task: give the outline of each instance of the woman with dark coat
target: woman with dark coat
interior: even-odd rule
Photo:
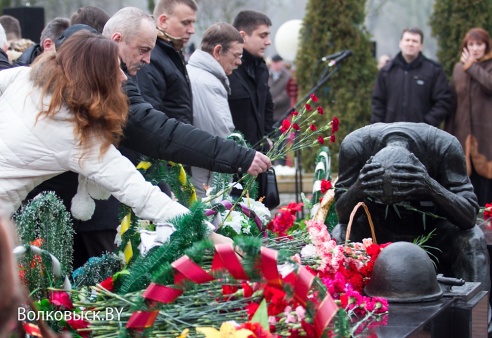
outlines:
[[[455,113],[446,122],[445,130],[458,138],[465,152],[467,171],[477,196],[479,205],[483,206],[487,203],[492,202],[492,146],[490,140],[492,133],[492,120],[489,115],[492,109],[492,43],[489,35],[483,28],[472,28],[465,36],[462,42],[462,52],[460,62],[455,65],[452,76],[451,86],[456,96],[457,106]]]

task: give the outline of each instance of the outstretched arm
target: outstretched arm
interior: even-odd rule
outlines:
[[[130,77],[125,86],[129,101],[129,115],[127,124],[124,131],[125,137],[122,145],[151,157],[174,161],[180,163],[196,166],[223,173],[237,173],[246,172],[256,175],[271,166],[269,158],[251,149],[238,146],[234,141],[222,139],[192,126],[167,117],[164,113],[156,110],[147,102],[143,99],[138,88]]]

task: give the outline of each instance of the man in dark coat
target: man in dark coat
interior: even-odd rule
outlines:
[[[471,282],[481,282],[483,290],[490,291],[489,260],[484,234],[475,222],[479,208],[473,188],[467,175],[462,147],[455,137],[432,126],[422,123],[408,123],[402,122],[389,124],[378,123],[357,130],[349,134],[342,142],[339,155],[339,177],[335,187],[336,209],[340,224],[333,229],[332,234],[337,241],[344,241],[351,212],[358,202],[363,202],[367,205],[375,225],[376,240],[380,243],[403,241],[412,241],[422,235],[431,235],[426,245],[440,249],[440,252],[431,250],[438,258],[438,271],[448,276],[461,278]],[[350,235],[350,240],[357,241],[371,237],[370,228],[366,216],[359,212],[355,216]]]
[[[372,123],[381,122],[424,122],[433,126],[437,126],[453,112],[453,97],[444,70],[440,64],[425,57],[421,52],[423,44],[423,32],[417,28],[407,28],[403,32],[400,44],[400,53],[379,71],[372,95]]]
[[[9,44],[8,45],[6,34],[4,29],[0,23],[0,70],[11,68],[11,64],[10,63],[7,55],[6,52],[8,50]]]
[[[201,167],[218,172],[231,173],[242,173],[247,172],[255,176],[269,168],[271,164],[267,157],[256,151],[238,146],[235,142],[215,137],[190,125],[182,123],[153,108],[142,96],[133,78],[142,65],[149,63],[151,51],[155,44],[156,36],[155,26],[151,17],[143,11],[137,8],[127,7],[117,12],[106,24],[103,34],[118,43],[122,66],[128,76],[128,80],[124,88],[129,99],[129,115],[120,149],[123,154],[133,160],[138,160],[138,154],[143,154],[148,156]],[[75,234],[74,239],[74,268],[79,266],[92,256],[100,256],[104,251],[114,251],[114,240],[119,222],[118,212],[120,203],[111,196],[108,201],[96,201],[96,209],[90,221],[74,221]],[[48,181],[50,185],[44,185],[42,190],[53,190],[62,197],[66,206],[70,207],[71,198],[75,195],[77,187],[77,174],[66,173]],[[61,181],[62,175],[66,175]]]
[[[197,3],[193,0],[160,0],[156,2],[153,14],[158,31],[158,35],[155,47],[151,53],[150,64],[144,67],[137,74],[138,85],[145,100],[151,104],[157,110],[165,112],[168,116],[189,124],[193,124],[192,95],[191,86],[182,52],[184,46],[195,32],[194,25],[196,19]]]
[[[229,77],[231,92],[229,99],[229,104],[235,128],[243,133],[247,142],[256,149],[267,151],[270,147],[269,143],[259,144],[260,140],[272,130],[273,122],[273,101],[268,84],[269,72],[263,58],[265,50],[271,43],[270,38],[270,32],[271,20],[265,15],[259,12],[246,10],[241,12],[235,17],[233,25],[240,33],[244,40],[242,63]]]

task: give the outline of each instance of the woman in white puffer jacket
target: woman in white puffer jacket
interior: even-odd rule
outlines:
[[[156,222],[162,222],[188,211],[185,207],[172,200],[157,187],[146,181],[129,160],[123,156],[114,146],[122,135],[122,129],[125,123],[128,109],[126,95],[122,92],[121,83],[127,79],[119,65],[118,48],[116,43],[102,36],[82,30],[66,40],[56,53],[43,53],[31,68],[21,67],[0,71],[0,210],[9,217],[18,209],[28,192],[43,181],[66,171],[78,172],[84,189],[90,194],[87,182],[94,182],[133,209],[138,217]]]

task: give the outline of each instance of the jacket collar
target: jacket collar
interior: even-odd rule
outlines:
[[[243,51],[242,65],[239,67],[241,67],[245,70],[248,75],[254,79],[256,76],[256,68],[265,63],[264,59],[261,57],[256,57],[254,56],[245,49]]]
[[[424,55],[420,52],[416,59],[415,59],[410,63],[407,62],[403,57],[401,52],[400,51],[396,57],[395,56],[394,62],[400,67],[408,70],[415,69],[420,67],[424,59]]]
[[[477,61],[482,62],[492,59],[492,50],[490,51],[488,51],[490,52],[486,54],[479,60]]]
[[[188,61],[188,67],[194,67],[206,71],[216,77],[224,86],[227,92],[230,94],[230,87],[229,80],[224,70],[218,61],[210,54],[197,48]]]
[[[182,39],[182,38],[173,37],[163,30],[160,27],[156,26],[158,33],[157,38],[165,41],[178,51],[179,51],[184,47],[184,43]]]

